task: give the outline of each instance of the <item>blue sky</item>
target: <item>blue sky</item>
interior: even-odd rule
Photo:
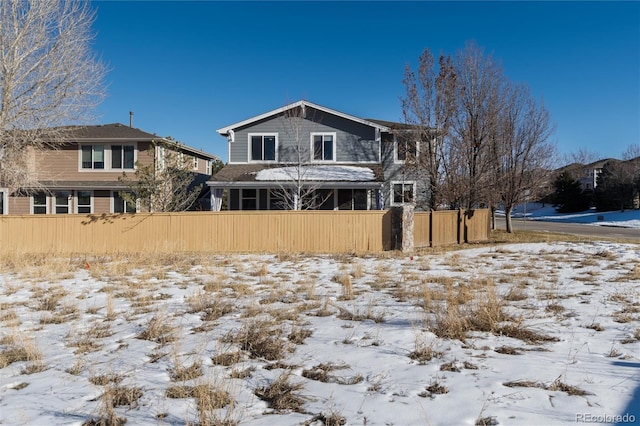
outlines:
[[[169,136],[227,160],[226,139],[216,133],[216,129],[302,99],[360,117],[401,121],[400,97],[405,93],[401,82],[406,64],[415,65],[422,50],[427,47],[434,53],[456,54],[471,39],[500,62],[509,80],[527,84],[536,98],[543,99],[557,128],[552,138],[562,155],[585,149],[601,157],[619,157],[630,144],[640,144],[640,2],[319,2],[93,1],[97,10],[95,50],[109,66],[108,96],[98,110],[99,123],[129,122],[129,111],[134,111],[134,127],[163,136]]]

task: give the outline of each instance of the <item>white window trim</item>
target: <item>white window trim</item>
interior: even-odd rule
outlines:
[[[337,150],[336,152],[337,145],[337,132],[310,132],[310,145],[311,161],[314,163],[337,163]],[[315,154],[314,137],[316,136],[332,136],[333,140],[333,148],[332,146],[333,154],[333,160],[323,160],[325,159],[317,160],[314,158]]]
[[[8,201],[9,203],[8,195],[9,193],[8,188],[0,188],[0,197],[2,197],[2,202],[3,210],[0,214],[7,215],[8,213],[9,208]]]
[[[52,209],[51,214],[67,215],[73,213],[73,207],[72,203],[74,196],[73,191],[69,190],[58,190],[53,192],[50,198],[51,199]],[[56,194],[61,192],[68,192],[67,201],[66,208],[67,206],[67,213],[57,213],[57,206],[58,208],[57,200],[57,196]],[[62,206],[64,205],[59,205]]]
[[[34,210],[35,206],[34,201],[34,195],[36,194],[32,194],[29,196],[30,210],[30,214],[34,215],[36,214]],[[50,214],[50,202],[49,197],[45,192],[45,214]]]
[[[138,160],[138,143],[133,141],[130,142],[114,143],[95,142],[97,143],[78,143],[78,171],[84,173],[116,172],[131,171],[136,171],[136,164]],[[103,169],[85,168],[82,167],[82,146],[92,146],[94,145],[100,145],[104,146],[104,160],[105,166]],[[112,145],[125,146],[134,146],[134,168],[112,168]]]
[[[117,171],[135,171],[136,167],[136,163],[138,160],[138,147],[136,142],[124,142],[122,143],[114,143],[105,145],[105,157],[108,157],[108,164],[109,168],[104,170]],[[113,160],[112,151],[112,145],[125,146],[133,146],[134,148],[133,168],[112,168],[112,158]]]
[[[260,132],[256,132],[252,133],[248,133],[247,144],[247,163],[278,163],[279,141],[278,133]],[[252,136],[263,136],[261,137],[270,136],[275,136],[275,160],[251,160],[252,154]]]
[[[94,210],[94,191],[90,190],[78,190],[74,192],[73,196],[74,200],[74,209],[73,209],[75,214],[93,214]],[[90,192],[90,202],[89,206],[90,208],[90,212],[88,213],[79,213],[78,208],[79,210],[80,204],[79,206],[78,193],[81,192]]]
[[[390,181],[390,206],[399,206],[411,204],[415,204],[416,192],[416,185],[415,181]],[[395,202],[394,197],[394,185],[412,185],[413,202],[403,202],[399,203]]]
[[[115,206],[114,202],[115,200],[115,196],[117,196],[120,191],[116,190],[112,190],[111,192],[110,190],[110,213],[113,214],[119,214],[115,212]],[[139,203],[139,200],[136,200],[135,210],[135,214],[136,213],[140,211]],[[133,214],[131,213],[126,213],[126,212],[122,214]]]
[[[393,148],[394,152],[394,164],[405,164],[408,162],[405,160],[398,159],[398,145],[399,141],[395,136],[394,138]],[[415,141],[416,145],[416,160],[418,160],[420,156],[420,143],[419,141]]]

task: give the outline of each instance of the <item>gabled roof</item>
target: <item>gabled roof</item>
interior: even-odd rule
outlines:
[[[69,126],[69,137],[80,139],[127,139],[150,140],[158,140],[165,139],[157,135],[149,133],[136,128],[130,127],[120,123],[111,123],[113,124],[78,126]]]
[[[186,152],[199,155],[199,156],[212,159],[217,158],[215,155],[196,149],[184,144],[135,128],[119,123],[113,123],[111,124],[79,126],[69,126],[68,129],[67,137],[75,141],[108,140],[108,141],[121,140],[151,141],[164,142],[170,144],[180,150]]]
[[[308,107],[330,114],[365,125],[384,131],[389,131],[389,128],[385,125],[380,123],[346,114],[326,107],[303,100],[302,100],[270,111],[224,127],[217,130],[218,133],[224,136],[227,136],[236,129],[250,124],[282,113],[297,107]]]

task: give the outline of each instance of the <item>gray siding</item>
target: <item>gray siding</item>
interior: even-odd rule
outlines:
[[[428,202],[429,182],[428,176],[415,170],[407,169],[403,164],[394,162],[394,139],[392,134],[383,133],[382,138],[382,155],[383,177],[384,183],[381,190],[384,202],[384,208],[389,208],[392,204],[392,183],[409,182],[415,183],[415,194],[414,192],[416,210],[429,210]]]
[[[336,133],[336,146],[335,159],[337,163],[356,163],[360,162],[379,163],[379,144],[375,139],[375,129],[365,125],[333,115],[307,108],[306,118],[288,117],[281,115],[272,117],[235,130],[235,142],[230,143],[229,162],[234,163],[243,163],[249,161],[249,133],[278,133],[278,161],[283,163],[296,161],[298,140],[305,157],[304,161],[309,161],[311,150],[311,133],[318,132]]]

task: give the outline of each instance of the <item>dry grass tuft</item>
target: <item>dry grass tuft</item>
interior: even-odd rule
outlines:
[[[265,321],[252,321],[244,324],[242,328],[235,332],[230,332],[222,338],[222,342],[237,344],[241,350],[248,351],[251,358],[262,358],[268,360],[277,360],[283,358],[285,354],[289,351],[289,347],[286,341],[281,338],[281,330],[273,326],[272,324]]]
[[[99,386],[105,386],[111,384],[118,384],[123,380],[123,376],[115,374],[105,374],[99,375],[92,376],[88,379],[90,383]]]
[[[495,352],[502,354],[511,355],[522,355],[523,353],[521,349],[510,346],[504,346],[496,347]]]
[[[164,345],[176,340],[176,336],[175,334],[176,330],[174,326],[170,324],[166,314],[158,313],[151,318],[147,324],[147,328],[137,335],[136,338],[150,341]]]
[[[183,367],[177,365],[169,369],[170,377],[172,381],[186,381],[195,379],[203,375],[202,366],[201,362],[195,362],[190,365],[191,366]]]
[[[115,386],[107,385],[105,392],[102,396],[103,400],[112,407],[124,406],[128,406],[133,408],[137,407],[137,401],[142,397],[143,393],[139,387]]]
[[[449,393],[449,389],[445,386],[440,383],[437,378],[435,380],[431,381],[430,385],[426,387],[424,392],[422,392],[417,396],[434,398],[437,394],[445,394]]]
[[[440,358],[443,354],[433,349],[434,342],[428,344],[421,339],[416,339],[415,344],[415,349],[408,355],[410,359],[417,361],[421,364],[425,363],[432,360],[434,358]]]
[[[166,392],[166,396],[173,399],[190,398],[196,399],[199,412],[209,412],[214,409],[224,408],[233,401],[227,391],[219,389],[210,385],[200,384],[195,386],[178,385],[167,388]]]
[[[295,393],[304,387],[303,383],[291,383],[292,372],[288,371],[281,375],[269,385],[255,389],[254,394],[261,399],[267,402],[271,408],[278,412],[302,412],[304,402],[304,398]]]
[[[294,327],[288,336],[288,340],[298,345],[302,345],[305,339],[310,337],[313,333],[312,330],[298,327]]]
[[[431,331],[439,337],[445,339],[455,339],[463,341],[466,339],[467,333],[470,329],[470,321],[463,313],[459,305],[458,304],[446,304],[435,309],[433,321],[431,325]]]
[[[504,386],[511,387],[530,387],[542,389],[552,391],[561,391],[566,393],[569,395],[581,396],[590,395],[592,394],[579,388],[565,383],[558,378],[555,381],[548,385],[540,382],[529,381],[523,380],[507,382],[503,383]]]
[[[223,366],[230,366],[239,363],[242,359],[242,352],[237,351],[235,352],[231,352],[221,353],[216,355],[211,358],[213,364]]]
[[[521,340],[527,343],[552,342],[556,342],[560,340],[555,337],[536,332],[526,328],[513,325],[506,325],[499,327],[496,331],[496,333],[502,335],[513,338]]]
[[[45,367],[42,363],[43,355],[33,340],[24,339],[26,340],[18,340],[18,338],[12,338],[10,344],[0,352],[0,368],[4,368],[16,362],[30,362],[31,366],[26,367],[31,373],[41,371]],[[35,366],[37,371],[31,370]],[[43,368],[38,371],[37,368]]]
[[[335,383],[343,385],[351,385],[359,383],[363,381],[362,375],[358,374],[352,377],[346,378],[329,374],[332,372],[338,370],[351,368],[348,365],[344,364],[322,363],[315,366],[310,369],[304,369],[302,372],[302,376],[309,379],[326,383]]]
[[[342,426],[347,424],[347,420],[341,413],[331,410],[327,414],[323,413],[318,414],[314,416],[309,420],[304,423],[304,426],[308,426],[320,422],[325,426]]]
[[[342,287],[341,300],[352,300],[354,297],[353,286],[350,275],[345,273],[341,273],[343,274],[338,274],[333,277],[333,281],[339,283]]]

